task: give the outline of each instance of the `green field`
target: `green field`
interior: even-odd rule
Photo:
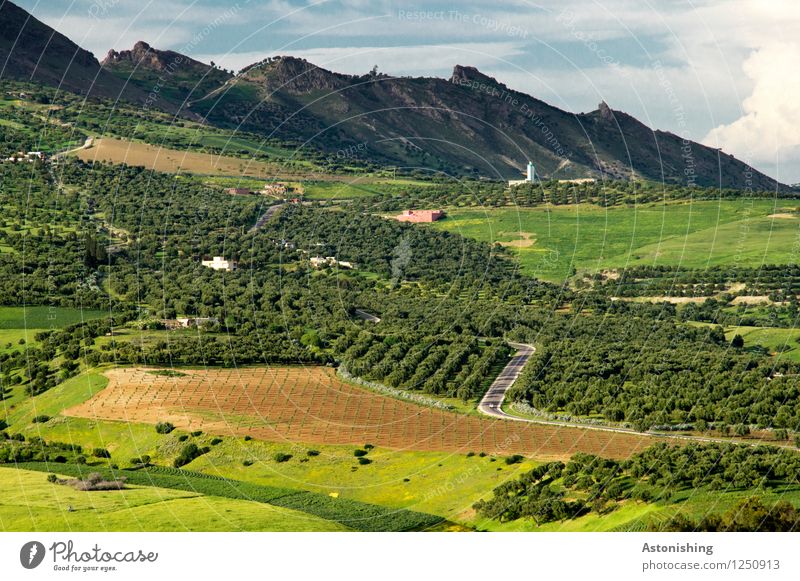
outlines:
[[[205,495],[198,493],[163,488],[134,486],[118,491],[77,491],[70,487],[48,483],[43,472],[0,467],[0,531],[284,531],[337,531],[348,530],[344,526],[300,511],[261,503]]]
[[[494,487],[531,469],[537,463],[529,461],[509,466],[502,459],[435,452],[397,451],[377,448],[369,453],[372,464],[359,466],[353,454],[355,447],[285,444],[228,439],[189,465],[192,470],[273,486],[300,488],[364,502],[436,514],[449,520],[469,524],[471,505],[491,492]],[[272,460],[275,453],[280,451],[294,455],[289,461],[278,464]],[[307,457],[308,449],[318,450],[320,455]],[[253,460],[253,466],[243,467],[243,459]]]
[[[726,338],[730,340],[736,335],[741,335],[745,343],[745,348],[756,346],[764,347],[778,358],[784,359],[795,362],[800,362],[800,329],[788,328],[754,327],[744,326],[730,327],[725,329]]]
[[[766,200],[725,200],[721,201],[680,202],[624,207],[603,208],[591,205],[553,206],[531,208],[468,210],[450,210],[446,219],[436,223],[436,227],[484,241],[507,243],[523,241],[509,250],[519,256],[523,272],[551,281],[560,281],[570,276],[574,270],[590,273],[605,269],[637,265],[669,265],[699,268],[716,265],[758,266],[762,264],[778,264],[798,261],[797,243],[800,236],[800,215],[794,214],[795,207],[784,207],[787,202]]]
[[[107,311],[84,309],[41,306],[29,306],[27,307],[0,307],[0,329],[44,329],[61,328],[87,320],[100,318],[108,315]]]

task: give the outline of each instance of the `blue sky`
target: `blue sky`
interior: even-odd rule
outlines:
[[[235,70],[264,57],[285,54],[301,56],[320,66],[341,72],[364,73],[376,64],[383,73],[448,77],[454,64],[473,65],[511,86],[565,109],[576,112],[594,110],[601,99],[652,126],[720,147],[785,182],[800,182],[800,40],[800,3],[792,0],[582,0],[419,2],[391,2],[379,0],[299,1],[283,0],[71,0],[65,1],[17,0],[19,4],[101,58],[111,48],[125,50],[141,39],[158,48],[169,48]]]

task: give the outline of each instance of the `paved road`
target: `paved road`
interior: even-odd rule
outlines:
[[[494,381],[478,405],[478,410],[482,413],[494,417],[517,420],[523,419],[508,414],[502,410],[502,404],[506,393],[516,381],[529,358],[535,351],[535,347],[531,345],[511,342],[508,344],[517,350],[517,352]]]
[[[254,226],[249,230],[252,232],[257,230],[264,226],[265,223],[281,208],[287,204],[281,203],[268,207],[264,214],[259,218]]]
[[[508,420],[578,429],[629,434],[664,439],[664,438],[707,443],[736,443],[754,446],[763,445],[765,442],[730,438],[707,437],[659,432],[639,432],[633,429],[608,426],[584,424],[572,422],[526,418],[512,415],[502,410],[502,405],[506,393],[512,386],[519,376],[524,366],[536,349],[532,345],[508,342],[510,346],[517,349],[517,353],[505,367],[492,384],[478,405],[479,412],[492,417]],[[767,442],[772,445],[782,445],[777,442]]]

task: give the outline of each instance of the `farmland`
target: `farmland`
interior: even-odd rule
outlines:
[[[246,435],[270,441],[360,445],[366,442],[397,450],[466,452],[473,451],[520,453],[541,458],[563,458],[580,451],[622,458],[649,445],[651,438],[632,434],[617,434],[560,427],[489,420],[423,407],[377,394],[343,382],[327,367],[286,367],[282,368],[246,368],[238,370],[187,370],[185,376],[169,377],[149,374],[142,368],[123,368],[108,371],[109,385],[87,402],[65,410],[65,415],[85,418],[147,423],[169,421],[180,428],[226,435]]]
[[[205,495],[199,493],[153,487],[134,486],[118,491],[79,491],[67,486],[57,486],[47,482],[42,472],[0,467],[0,531],[159,531],[339,531],[348,529],[336,523],[295,510],[254,502]]]
[[[96,162],[123,163],[169,173],[193,173],[205,175],[231,175],[266,179],[289,173],[278,164],[256,160],[250,160],[193,151],[171,149],[141,142],[104,137],[95,140],[92,147],[76,151],[74,155],[83,161]]]
[[[547,280],[560,281],[570,276],[574,270],[592,273],[604,269],[640,265],[666,265],[701,268],[718,265],[755,266],[793,262],[797,259],[794,245],[800,231],[800,219],[783,201],[738,199],[734,200],[659,203],[627,207],[603,208],[586,204],[524,208],[455,209],[448,212],[448,218],[437,223],[435,227],[487,242],[504,244],[518,256],[524,272]]]

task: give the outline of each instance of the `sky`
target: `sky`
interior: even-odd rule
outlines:
[[[157,48],[175,50],[201,60],[236,70],[269,56],[295,55],[337,72],[364,74],[376,64],[381,72],[393,75],[449,77],[454,64],[470,65],[516,89],[572,112],[592,111],[602,100],[650,125],[722,149],[785,183],[800,183],[800,3],[796,0],[494,0],[388,2],[383,0],[57,0],[16,0],[18,4],[102,59],[108,49],[125,50],[141,39]]]

